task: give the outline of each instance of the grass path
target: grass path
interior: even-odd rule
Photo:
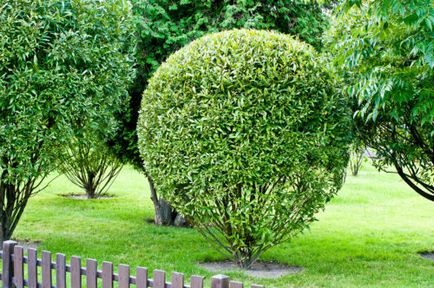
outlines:
[[[271,280],[251,278],[240,272],[228,273],[231,277],[251,283],[265,284],[269,287],[434,287],[434,261],[426,260],[417,255],[417,251],[434,250],[434,203],[427,201],[408,188],[396,175],[376,172],[372,167],[364,167],[358,177],[348,176],[347,182],[338,196],[318,215],[319,221],[313,224],[310,229],[292,241],[271,249],[263,255],[262,260],[274,260],[291,265],[298,265],[305,268],[302,273]],[[146,223],[145,218],[152,218],[153,211],[145,177],[129,168],[125,168],[109,192],[116,194],[117,198],[96,200],[75,200],[62,198],[59,194],[79,191],[63,177],[59,177],[44,191],[32,198],[15,233],[15,238],[41,242],[40,248],[65,254],[111,261],[116,264],[125,263],[135,267],[139,265],[154,269],[183,272],[188,276],[195,274],[210,276],[212,275],[198,266],[198,262],[225,259],[193,229],[158,227]]]

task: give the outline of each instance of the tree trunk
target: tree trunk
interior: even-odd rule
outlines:
[[[12,234],[11,229],[15,229],[10,225],[11,221],[10,217],[14,210],[14,206],[17,195],[16,194],[17,192],[13,184],[8,183],[7,179],[8,175],[8,172],[5,168],[0,176],[0,235],[0,239],[1,243],[4,241],[9,240]]]
[[[92,187],[88,187],[86,190],[87,198],[89,199],[93,199],[97,198],[96,196],[95,189]]]
[[[0,225],[1,226],[0,229],[0,239],[1,243],[2,243],[7,240],[10,240],[5,238],[8,238],[4,236],[6,235],[5,234],[3,230],[3,225]]]
[[[92,199],[96,198],[96,188],[94,182],[94,177],[95,177],[94,173],[90,172],[88,172],[87,178],[88,182],[86,184],[85,189],[87,196],[88,199]]]
[[[153,203],[155,212],[154,221],[155,224],[161,226],[188,226],[187,222],[168,202],[163,199],[159,199],[156,191],[154,183],[152,177],[146,175],[149,182],[150,187],[151,199]]]

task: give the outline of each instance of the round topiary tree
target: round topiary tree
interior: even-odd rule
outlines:
[[[339,189],[343,182],[348,161],[348,147],[351,140],[351,121],[346,100],[339,96],[334,78],[310,46],[281,33],[252,30],[233,30],[204,36],[175,53],[156,71],[144,93],[138,126],[139,143],[145,167],[153,178],[159,191],[206,236],[211,238],[233,256],[241,267],[247,268],[267,249],[294,236],[314,220],[314,216]]]
[[[207,34],[230,29],[242,28],[276,30],[283,33],[295,35],[320,50],[322,33],[328,26],[328,17],[329,4],[313,1],[293,0],[218,1],[212,0],[132,0],[137,33],[136,68],[138,72],[133,85],[130,90],[129,111],[119,113],[117,117],[121,122],[121,126],[113,136],[109,137],[108,143],[113,151],[122,162],[126,162],[145,174],[149,182],[151,199],[154,205],[155,211],[154,222],[158,225],[178,225],[177,220],[183,219],[158,192],[153,185],[153,179],[143,167],[138,147],[136,128],[142,95],[147,86],[148,81],[159,66],[170,55],[193,40],[201,37]]]

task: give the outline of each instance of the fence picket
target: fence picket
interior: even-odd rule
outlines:
[[[122,264],[120,265],[119,266],[119,281],[118,279],[119,284],[119,288],[129,288],[130,286],[130,268],[128,265],[124,265]]]
[[[37,263],[37,250],[32,248],[29,248],[27,252],[28,256],[27,266],[28,270],[28,287],[31,288],[37,288],[38,286],[38,282]]]
[[[51,261],[51,252],[47,251],[42,251],[42,258],[41,262],[42,268],[42,288],[52,288],[52,280]]]
[[[81,280],[81,261],[80,257],[72,256],[70,260],[71,270],[71,287],[76,288],[81,288],[82,285]]]
[[[136,272],[136,288],[146,288],[148,287],[147,283],[148,279],[147,274],[147,269],[143,267],[137,267]]]
[[[214,288],[229,288],[229,277],[224,275],[216,275],[211,278],[211,287]]]
[[[113,286],[113,264],[110,262],[108,262],[104,261],[102,265],[102,280],[103,288],[112,288]]]
[[[181,273],[174,272],[173,274],[172,272],[172,283],[171,288],[184,288],[184,275]]]
[[[165,288],[166,280],[166,275],[165,271],[159,270],[154,270],[153,275],[153,288]]]
[[[191,278],[191,280],[190,287],[193,288],[203,288],[204,281],[204,277],[200,276],[193,275]]]
[[[87,259],[86,264],[86,287],[89,288],[97,288],[97,261],[93,259]]]
[[[2,272],[2,287],[5,288],[9,288],[13,287],[13,258],[12,256],[14,248],[17,243],[17,242],[8,240],[10,241],[4,241],[3,243],[2,258],[2,265],[3,263]]]
[[[56,288],[66,288],[66,258],[64,254],[58,253],[56,255]]]
[[[19,246],[15,246],[14,249],[14,260],[13,258],[14,266],[14,281],[16,288],[23,288],[24,286],[24,274],[23,251],[23,247]]]
[[[229,288],[243,288],[243,283],[236,281],[230,281],[229,284]]]

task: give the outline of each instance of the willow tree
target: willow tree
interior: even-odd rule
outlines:
[[[133,76],[131,59],[132,49],[128,48],[132,34],[130,8],[125,1],[119,0],[96,1],[84,0],[42,0],[30,1],[0,0],[0,208],[0,242],[10,238],[16,227],[30,197],[43,187],[44,180],[52,170],[58,153],[79,131],[82,122],[104,116],[104,112],[98,108],[102,105],[119,105],[128,100],[127,88]]]

